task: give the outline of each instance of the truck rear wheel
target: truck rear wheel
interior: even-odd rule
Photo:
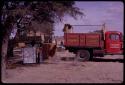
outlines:
[[[81,61],[88,61],[90,58],[90,52],[87,50],[79,50],[77,53],[77,59]]]

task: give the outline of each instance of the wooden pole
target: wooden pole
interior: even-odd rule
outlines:
[[[106,31],[105,26],[105,22],[102,27],[104,40],[105,40],[105,33]]]

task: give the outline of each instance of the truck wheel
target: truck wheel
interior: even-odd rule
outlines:
[[[88,50],[79,50],[77,53],[78,60],[83,61],[88,61],[90,58],[90,54]]]

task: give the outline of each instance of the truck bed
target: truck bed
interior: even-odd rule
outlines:
[[[77,46],[82,47],[101,47],[102,46],[101,35],[98,33],[64,33],[64,46],[69,47],[77,47],[75,46],[79,47]]]

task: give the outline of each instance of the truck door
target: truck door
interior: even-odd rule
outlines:
[[[121,33],[114,32],[110,32],[106,34],[106,44],[105,42],[106,48],[106,53],[113,54],[119,54],[120,53],[121,55],[122,52],[121,47],[122,49],[121,35]]]

